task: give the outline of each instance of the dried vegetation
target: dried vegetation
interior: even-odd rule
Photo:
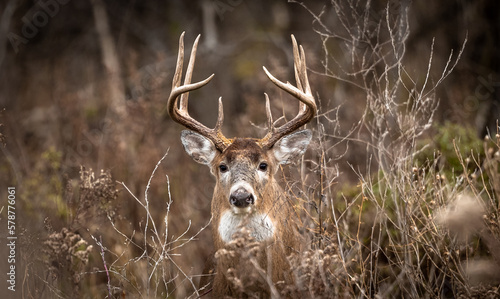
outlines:
[[[112,170],[96,172],[74,164],[71,155],[52,147],[42,153],[29,167],[11,162],[11,177],[23,178],[25,190],[20,194],[19,207],[26,219],[21,240],[24,276],[18,279],[25,298],[196,298],[210,294],[209,287],[198,282],[214,274],[203,274],[203,262],[214,254],[221,264],[237,256],[241,262],[226,266],[226,277],[238,292],[237,298],[499,298],[500,292],[500,126],[481,140],[466,128],[448,123],[438,125],[435,118],[439,103],[434,93],[460,61],[466,41],[443,62],[437,78],[433,77],[434,43],[430,44],[426,70],[413,74],[405,65],[406,44],[410,35],[407,3],[397,1],[380,8],[351,1],[333,1],[318,13],[300,3],[312,16],[313,28],[321,40],[322,48],[309,71],[326,82],[344,82],[348,86],[335,89],[337,93],[350,93],[367,104],[355,107],[360,116],[355,122],[345,123],[349,102],[337,103],[331,93],[318,99],[320,115],[308,126],[315,131],[315,143],[296,167],[282,168],[282,184],[299,218],[298,228],[305,241],[305,249],[287,257],[295,281],[273,284],[258,260],[271,259],[244,229],[228,247],[215,253],[211,252],[208,215],[211,190],[207,173],[197,174],[198,168],[178,151],[162,155],[165,148],[180,146],[178,132],[170,127],[159,130],[162,102],[153,95],[151,102],[139,97],[122,107],[111,108],[110,116],[95,107],[85,111],[88,127],[82,125],[82,116],[69,108],[67,112],[75,117],[75,127],[82,126],[90,151],[98,151],[100,160],[90,165],[101,165],[113,160]],[[12,142],[8,133],[1,131],[0,144]],[[115,111],[126,114],[127,123],[119,123]],[[4,150],[7,161],[12,161],[15,154]],[[99,123],[96,119],[109,117],[113,123]],[[162,86],[166,76],[159,76],[157,84]],[[45,221],[45,229],[36,225]],[[188,184],[195,177],[197,185]],[[326,88],[312,85],[322,92]],[[27,156],[35,152],[29,147]]]

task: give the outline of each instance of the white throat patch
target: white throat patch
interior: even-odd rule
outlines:
[[[242,221],[248,221],[245,227],[250,230],[250,235],[257,241],[262,241],[267,240],[273,237],[275,229],[275,227],[273,223],[267,214],[256,214],[252,215],[244,214],[235,214],[230,210],[224,213],[221,218],[218,229],[219,234],[224,242],[227,243],[233,240],[233,234],[237,232]]]

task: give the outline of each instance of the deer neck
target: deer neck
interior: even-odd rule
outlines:
[[[232,211],[228,210],[221,216],[217,230],[220,237],[223,243],[228,243],[234,240],[234,234],[244,228],[248,230],[251,237],[255,239],[256,241],[261,242],[269,240],[273,238],[275,231],[275,224],[268,214],[260,213],[256,212],[248,214],[234,214]]]

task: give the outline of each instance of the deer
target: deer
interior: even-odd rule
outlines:
[[[265,93],[265,107],[267,118],[267,134],[262,138],[226,138],[221,131],[224,117],[222,99],[218,99],[218,114],[215,126],[212,130],[190,116],[188,109],[188,92],[204,87],[213,78],[214,74],[199,82],[191,83],[198,43],[200,34],[194,42],[184,80],[181,84],[184,58],[184,32],[180,35],[178,55],[170,93],[166,108],[171,119],[188,129],[181,132],[181,141],[185,151],[196,162],[208,166],[216,182],[211,203],[212,227],[212,235],[215,251],[225,248],[239,230],[246,229],[255,241],[264,244],[267,258],[261,262],[274,283],[281,281],[293,281],[287,256],[301,247],[301,240],[295,224],[290,220],[297,216],[274,176],[281,165],[292,163],[302,157],[312,138],[312,132],[307,129],[298,130],[317,115],[317,107],[309,84],[304,50],[302,46],[298,46],[295,37],[291,36],[293,46],[294,68],[296,86],[277,80],[264,66],[263,69],[269,80],[282,90],[291,95],[299,101],[299,110],[294,118],[278,127],[272,119],[269,96]],[[227,265],[223,266],[214,261],[215,273],[210,291],[215,298],[235,294],[226,277]]]

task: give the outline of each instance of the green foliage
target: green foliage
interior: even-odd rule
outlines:
[[[484,151],[482,141],[471,127],[446,121],[443,125],[435,126],[434,129],[435,132],[432,136],[419,141],[418,148],[423,148],[415,158],[415,165],[418,167],[435,165],[438,169],[436,170],[442,170],[447,179],[453,180],[456,175],[463,173],[464,169],[459,157],[471,157],[473,151],[481,157],[484,157]]]
[[[38,209],[42,209],[46,212],[45,214],[56,215],[58,218],[63,219],[68,216],[68,208],[63,199],[64,181],[61,176],[62,156],[63,153],[52,147],[42,153],[34,166],[32,171],[28,173],[23,182],[20,197],[22,203],[25,207],[28,214],[34,217],[42,217]]]

